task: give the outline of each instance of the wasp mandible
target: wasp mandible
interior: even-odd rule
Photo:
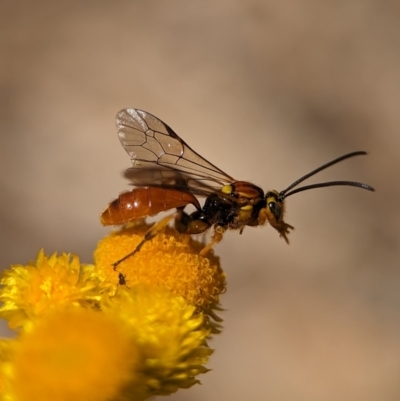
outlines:
[[[108,206],[101,216],[102,225],[119,225],[145,218],[172,209],[176,209],[175,213],[166,217],[151,227],[134,251],[114,264],[114,269],[120,263],[140,250],[144,243],[152,238],[174,218],[177,231],[186,234],[199,234],[214,226],[214,232],[210,241],[201,251],[202,255],[206,254],[216,243],[220,242],[226,229],[239,230],[241,234],[246,226],[259,226],[268,223],[277,230],[280,236],[289,244],[287,235],[294,228],[284,221],[285,199],[293,194],[311,189],[332,186],[351,186],[367,190],[374,191],[372,187],[366,184],[352,181],[332,181],[308,185],[293,189],[300,183],[321,171],[339,162],[352,157],[367,154],[363,151],[356,151],[337,158],[304,175],[282,191],[270,190],[265,193],[261,188],[249,182],[236,180],[202,157],[187,145],[169,126],[148,112],[136,109],[124,109],[117,114],[116,123],[121,144],[129,155],[133,164],[125,173],[135,187],[132,191],[123,193]],[[184,211],[185,207],[191,204],[196,210],[190,214]],[[200,205],[198,197],[205,198],[204,206]]]

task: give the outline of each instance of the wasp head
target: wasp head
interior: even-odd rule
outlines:
[[[285,207],[284,200],[280,196],[279,192],[272,190],[274,191],[268,191],[265,196],[265,207],[260,210],[259,215],[259,223],[263,224],[267,222],[274,228],[278,231],[281,237],[288,243],[290,243],[286,235],[290,233],[290,229],[295,229],[290,225],[285,223],[283,219],[284,215]]]

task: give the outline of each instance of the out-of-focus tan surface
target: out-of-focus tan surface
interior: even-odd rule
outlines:
[[[285,1],[149,1],[0,2],[1,267],[32,260],[42,246],[48,254],[59,250],[78,253],[88,263],[97,241],[109,230],[101,227],[98,216],[107,203],[128,187],[121,174],[131,164],[117,138],[114,121],[116,112],[125,107],[143,108],[161,118],[201,154],[236,178],[252,181],[266,189],[283,189],[299,176],[341,154],[355,150],[368,150],[370,156],[351,159],[320,174],[313,182],[338,179],[359,180],[376,186],[376,193],[340,187],[305,192],[287,199],[287,221],[296,227],[288,247],[271,228],[246,229],[241,236],[231,231],[216,249],[228,276],[228,292],[223,297],[225,331],[211,343],[216,349],[209,366],[214,370],[201,378],[203,385],[177,393],[172,400],[377,401],[400,400],[400,269],[399,234],[400,212],[399,180],[400,158],[400,7],[397,1],[307,2]]]

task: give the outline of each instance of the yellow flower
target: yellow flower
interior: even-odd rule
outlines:
[[[187,388],[198,382],[195,376],[208,371],[204,366],[212,352],[206,342],[209,332],[203,324],[204,315],[196,313],[196,308],[183,299],[162,288],[150,288],[140,285],[130,289],[122,286],[114,297],[104,297],[99,310],[84,308],[74,308],[46,314],[43,318],[38,320],[22,333],[19,339],[4,343],[0,348],[2,359],[0,378],[5,378],[5,399],[12,401],[55,401],[81,399],[89,401],[123,400],[142,401],[154,395],[168,395],[182,388]]]
[[[15,340],[7,339],[0,339],[0,400],[6,400],[5,394],[6,394],[8,389],[7,386],[8,382],[5,377],[9,366],[9,360],[16,342]]]
[[[147,391],[154,395],[166,395],[174,392],[181,388],[187,388],[199,382],[194,376],[209,371],[204,366],[212,352],[205,341],[211,332],[204,324],[204,315],[196,312],[196,308],[188,303],[183,297],[174,295],[166,289],[141,285],[129,288],[121,286],[115,296],[104,301],[101,306],[104,312],[119,317],[128,323],[138,346],[140,368]]]
[[[138,371],[139,365],[137,342],[132,340],[131,332],[124,321],[111,315],[85,308],[74,308],[56,313],[48,314],[28,331],[23,333],[17,344],[6,372],[10,383],[9,399],[19,401],[68,401],[72,400],[101,401],[125,399],[124,393],[128,387],[137,389],[136,395],[131,400],[144,400],[150,395],[142,393],[141,375]]]
[[[200,310],[206,311],[217,307],[219,300],[219,295],[225,291],[226,277],[220,266],[218,258],[211,252],[205,257],[198,255],[204,245],[193,240],[190,236],[177,234],[176,230],[167,228],[165,233],[160,233],[150,241],[146,242],[139,252],[120,263],[114,272],[112,264],[132,252],[142,239],[149,226],[145,224],[137,224],[132,227],[125,228],[101,240],[95,253],[95,264],[98,274],[110,282],[118,284],[120,273],[129,287],[139,283],[167,288],[174,294],[181,296]]]
[[[182,388],[187,388],[199,382],[197,376],[208,371],[205,365],[212,352],[207,343],[210,333],[218,332],[218,324],[209,320],[210,315],[216,321],[220,320],[213,312],[218,309],[219,296],[225,289],[225,276],[220,267],[218,258],[212,254],[205,257],[198,255],[203,245],[169,229],[147,242],[137,254],[127,259],[114,270],[112,264],[133,250],[142,239],[149,226],[140,224],[110,235],[101,241],[95,253],[95,265],[81,265],[77,256],[67,254],[47,256],[40,250],[36,261],[24,266],[16,264],[2,274],[0,294],[0,317],[7,319],[10,327],[20,329],[16,340],[0,341],[0,401],[34,401],[83,399],[89,401],[142,401],[156,395],[168,395]]]
[[[33,320],[52,310],[66,307],[88,305],[98,302],[101,297],[99,290],[100,280],[93,275],[93,266],[88,265],[84,266],[80,265],[79,259],[76,255],[64,254],[58,256],[54,254],[47,258],[42,249],[38,255],[37,260],[26,265],[14,265],[9,269],[4,271],[0,282],[3,286],[0,290],[0,300],[3,304],[0,308],[0,317],[6,319],[11,329],[27,325]]]

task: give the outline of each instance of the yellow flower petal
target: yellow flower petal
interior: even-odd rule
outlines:
[[[17,343],[15,340],[7,339],[1,339],[0,342],[0,400],[9,400],[6,396],[8,389],[8,385],[7,374],[10,370],[10,366],[9,362],[14,348]]]
[[[206,341],[210,332],[203,324],[204,316],[196,312],[196,308],[181,297],[161,288],[139,285],[130,289],[122,286],[114,297],[103,297],[100,311],[86,308],[75,308],[47,314],[22,334],[20,338],[2,346],[2,375],[5,379],[5,399],[12,401],[38,400],[43,401],[83,399],[89,401],[123,400],[142,401],[154,395],[166,395],[198,383],[197,375],[209,370],[204,366],[212,352]]]
[[[142,401],[154,395],[168,395],[180,388],[187,388],[198,382],[197,375],[208,371],[205,365],[212,352],[206,341],[211,332],[216,332],[217,324],[209,320],[210,316],[219,321],[213,310],[218,310],[219,295],[225,291],[225,276],[212,252],[206,258],[199,255],[203,245],[168,228],[143,246],[139,252],[119,265],[116,272],[111,265],[133,250],[142,239],[149,226],[140,224],[113,234],[101,241],[95,255],[96,265],[81,265],[77,256],[65,254],[46,257],[41,250],[36,261],[25,266],[15,265],[3,273],[0,292],[0,317],[7,319],[11,327],[22,329],[20,338],[0,346],[0,398],[8,401],[85,399],[89,400]]]
[[[13,265],[10,269],[3,271],[3,275],[1,280],[0,299],[3,303],[0,309],[0,317],[8,320],[9,326],[13,328],[24,326],[36,318],[54,309],[58,309],[62,306],[66,307],[87,305],[95,303],[100,300],[99,286],[100,280],[93,275],[93,267],[89,265],[81,266],[77,255],[63,254],[59,256],[55,254],[47,258],[42,249],[38,255],[37,260],[26,265]]]
[[[201,310],[215,308],[219,301],[219,295],[225,291],[226,277],[220,266],[218,258],[211,252],[205,257],[200,256],[199,253],[204,245],[194,240],[190,236],[178,234],[175,230],[167,228],[165,233],[161,233],[151,240],[145,243],[141,250],[118,265],[116,272],[111,265],[133,251],[150,226],[145,224],[137,225],[115,232],[101,240],[95,253],[95,264],[99,275],[116,284],[119,282],[118,273],[122,274],[129,288],[139,283],[151,286],[161,286],[167,288],[173,293],[181,296]]]
[[[204,324],[204,317],[202,313],[196,313],[196,308],[188,303],[183,297],[174,295],[166,289],[141,285],[129,288],[121,286],[116,296],[102,303],[102,308],[105,313],[118,316],[128,324],[138,345],[141,363],[140,364],[144,382],[149,392],[155,395],[170,394],[180,388],[188,388],[199,381],[194,377],[209,370],[204,366],[212,352],[205,341],[211,332]]]
[[[11,398],[20,401],[64,401],[79,400],[92,401],[125,399],[123,396],[125,387],[136,385],[141,390],[140,377],[138,370],[138,350],[124,322],[111,315],[88,309],[77,308],[48,315],[29,331],[23,334],[15,351],[9,378],[12,390]],[[142,400],[148,398],[139,391],[132,400]]]

